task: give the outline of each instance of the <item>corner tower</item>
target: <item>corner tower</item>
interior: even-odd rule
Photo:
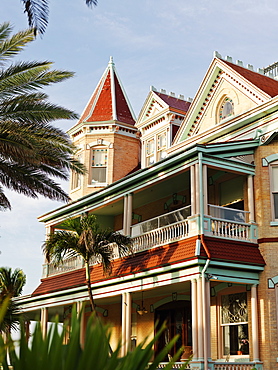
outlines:
[[[83,196],[96,191],[124,177],[138,166],[140,155],[140,142],[139,133],[135,126],[135,116],[126,94],[116,71],[112,56],[95,90],[85,108],[77,124],[68,131],[72,141],[77,148],[76,157],[86,166],[87,172],[83,177],[72,172],[71,178],[69,195],[73,201]]]

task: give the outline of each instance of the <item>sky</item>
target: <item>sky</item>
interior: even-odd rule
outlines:
[[[222,56],[232,56],[234,61],[241,60],[245,66],[249,64],[254,65],[255,70],[278,61],[277,37],[278,29],[278,8],[276,0],[235,0],[231,2],[199,0],[194,2],[190,0],[99,0],[98,6],[91,9],[85,5],[85,0],[50,0],[49,24],[45,34],[34,41],[19,55],[18,60],[53,60],[55,69],[75,71],[75,77],[46,89],[50,101],[73,110],[81,114],[109,61],[111,55],[137,118],[151,86],[193,98],[213,58],[213,53],[216,49]],[[42,198],[35,200],[7,191],[8,196],[12,204],[12,211],[0,212],[0,266],[4,266],[23,269],[28,278],[23,294],[30,294],[40,283],[43,259],[41,248],[45,236],[44,225],[37,221],[37,217],[60,206],[61,203]],[[14,27],[14,32],[27,28],[27,20],[20,0],[0,0],[0,23],[9,21]],[[73,121],[59,121],[54,124],[66,131],[76,122]],[[64,183],[63,187],[68,191],[68,184]]]

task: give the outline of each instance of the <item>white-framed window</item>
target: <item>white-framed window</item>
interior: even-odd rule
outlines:
[[[274,221],[278,221],[278,163],[276,162],[274,162],[274,163],[270,165],[270,174],[271,192],[271,196],[272,214],[272,218]]]
[[[102,146],[99,147],[93,147],[91,150],[91,182],[92,184],[99,183],[106,183],[107,181],[107,172],[108,152],[107,147]]]
[[[158,160],[160,160],[166,157],[167,140],[167,136],[166,132],[163,132],[157,135],[157,152]]]
[[[72,171],[71,178],[71,190],[77,189],[81,187],[81,174],[78,173],[74,171]],[[82,155],[81,153],[77,155],[76,154],[76,159],[80,162],[82,162]]]
[[[149,166],[155,163],[155,141],[153,137],[146,142],[146,165]]]
[[[223,348],[223,356],[245,355],[249,355],[249,342],[248,319],[248,311],[247,292],[242,292],[240,293],[227,294],[221,296],[221,312],[220,323],[222,332]]]

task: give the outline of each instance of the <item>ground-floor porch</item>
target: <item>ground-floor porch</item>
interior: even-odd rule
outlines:
[[[98,314],[104,323],[110,323],[112,329],[111,348],[116,348],[118,341],[122,340],[122,355],[131,350],[148,337],[152,338],[159,326],[165,323],[165,330],[155,345],[154,352],[159,352],[175,335],[179,334],[179,339],[160,365],[162,369],[179,347],[184,346],[184,351],[174,368],[179,368],[188,358],[192,359],[188,368],[196,370],[243,370],[264,369],[259,356],[257,285],[259,281],[259,273],[263,267],[217,262],[203,259],[198,261],[188,261],[172,266],[165,266],[143,272],[95,283],[92,287]],[[38,296],[34,295],[24,299],[23,309],[30,320],[39,318],[45,331],[54,316],[58,316],[61,324],[70,319],[73,303],[80,307],[85,304],[83,316],[84,328],[91,312],[85,285],[74,288],[50,293]]]

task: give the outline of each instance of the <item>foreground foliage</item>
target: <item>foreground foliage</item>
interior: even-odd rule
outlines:
[[[109,342],[111,336],[111,332],[108,326],[104,326],[92,315],[88,323],[86,333],[86,339],[84,349],[80,345],[80,321],[74,311],[73,313],[70,333],[70,337],[67,344],[63,344],[65,329],[59,332],[57,322],[52,326],[46,338],[43,337],[40,325],[37,325],[32,339],[32,343],[29,347],[23,329],[19,343],[20,349],[16,354],[12,340],[9,344],[9,350],[11,362],[14,370],[27,370],[31,369],[42,370],[130,370],[145,370],[143,369],[155,370],[157,366],[168,353],[176,341],[177,337],[172,340],[159,354],[156,358],[153,359],[153,346],[158,337],[164,329],[163,327],[153,340],[148,343],[144,342],[137,346],[134,351],[130,352],[125,356],[121,358],[120,353],[121,347],[120,342],[112,354],[110,353]],[[5,346],[3,341],[0,337],[0,364],[2,364],[4,370],[8,370],[8,365],[4,350]],[[164,369],[171,370],[173,362],[177,361],[181,354],[179,350],[171,362]],[[182,368],[186,368],[186,362]],[[152,361],[151,365],[148,364]]]
[[[16,62],[12,63],[11,59],[24,49],[26,45],[34,40],[34,34],[32,30],[23,31],[12,35],[12,29],[9,23],[3,23],[0,27],[0,210],[12,208],[5,194],[4,187],[22,194],[35,198],[40,195],[57,200],[67,201],[68,197],[59,184],[55,182],[53,178],[67,180],[70,169],[83,174],[83,166],[73,159],[75,149],[66,133],[50,124],[54,121],[62,119],[76,119],[78,115],[67,109],[49,102],[48,97],[41,89],[54,83],[60,82],[73,76],[72,72],[57,70],[51,70],[52,62],[46,61]]]

